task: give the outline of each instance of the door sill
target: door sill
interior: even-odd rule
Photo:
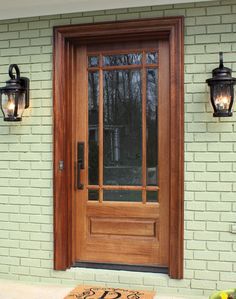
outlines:
[[[167,267],[156,266],[152,266],[132,265],[114,264],[106,263],[102,263],[84,262],[76,262],[71,266],[74,267],[92,268],[97,269],[118,270],[130,271],[139,272],[144,272],[157,273],[168,274],[169,272]]]

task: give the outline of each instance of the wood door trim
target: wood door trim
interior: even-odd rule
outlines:
[[[73,150],[72,142],[71,138],[73,129],[71,122],[71,114],[73,110],[73,98],[72,94],[76,94],[76,84],[73,84],[73,77],[76,72],[73,57],[74,46],[78,44],[109,42],[123,40],[121,41],[160,39],[168,39],[170,44],[170,98],[171,104],[169,108],[170,118],[170,134],[171,150],[169,168],[170,166],[170,251],[169,274],[172,278],[183,278],[183,272],[183,187],[184,179],[183,156],[184,152],[183,147],[183,127],[184,123],[183,119],[184,115],[183,110],[184,99],[183,82],[184,84],[183,69],[184,65],[183,58],[183,17],[166,17],[168,18],[149,19],[115,22],[108,22],[96,24],[61,26],[54,28],[54,67],[53,86],[54,108],[54,192],[54,268],[57,270],[63,270],[69,267],[73,264],[72,236],[73,231],[71,227],[71,223],[73,208],[70,200],[73,192],[74,168],[71,158]],[[59,162],[64,160],[64,170],[59,170]]]
[[[99,159],[98,157],[99,163],[99,190],[99,202],[102,203],[103,199],[103,189],[101,188],[103,184],[104,176],[104,172],[103,168],[104,162],[104,146],[103,142],[104,134],[104,121],[103,117],[104,109],[103,102],[103,79],[102,60],[102,56],[100,53],[99,58],[99,99],[98,124],[98,137]]]
[[[95,185],[89,185],[85,188],[92,190],[97,190],[101,189],[106,190],[133,190],[140,191],[144,190],[149,191],[156,191],[160,189],[158,186],[135,186],[129,185],[131,186],[119,185],[101,185],[103,186]]]
[[[147,78],[146,71],[147,69],[145,68],[146,60],[145,52],[143,50],[142,52],[142,63],[141,82],[142,82],[141,89],[143,91],[142,96],[142,146],[142,187],[143,185],[142,194],[142,200],[143,204],[146,204],[147,200],[147,193],[145,189],[144,189],[147,183],[147,169],[146,171],[147,163],[147,147],[146,143],[147,137],[147,131],[146,110],[147,96],[146,92],[147,84],[146,82]]]
[[[134,69],[136,70],[153,68],[157,69],[158,67],[158,65],[152,64],[146,64],[145,66],[139,65],[135,65],[113,66],[104,66],[100,68],[98,67],[92,67],[88,68],[88,71],[99,71],[100,69],[104,71],[121,70],[127,70]]]

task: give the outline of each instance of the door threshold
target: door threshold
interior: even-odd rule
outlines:
[[[169,272],[167,267],[156,266],[152,266],[132,265],[115,264],[107,263],[102,263],[84,262],[76,262],[71,266],[75,268],[77,267],[90,268],[98,269],[117,270],[131,271],[138,272],[144,272],[157,273],[168,274],[168,272]]]

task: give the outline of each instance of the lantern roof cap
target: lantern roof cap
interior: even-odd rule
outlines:
[[[11,79],[7,81],[6,80],[6,84],[5,86],[0,88],[0,91],[5,92],[10,91],[8,92],[13,91],[19,91],[17,90],[22,91],[26,89],[21,85],[21,80],[17,79]]]

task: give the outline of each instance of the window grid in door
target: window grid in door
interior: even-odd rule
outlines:
[[[110,192],[114,192],[114,201],[124,201],[115,194],[123,193],[127,193],[128,201],[137,201],[144,203],[149,202],[158,202],[158,191],[157,178],[158,174],[157,165],[157,154],[158,150],[157,139],[157,112],[158,90],[158,51],[155,49],[146,49],[141,51],[135,50],[114,52],[110,52],[89,53],[88,58],[89,103],[89,183],[87,187],[88,191],[88,200],[98,200],[101,202],[108,200]],[[118,76],[127,73],[127,76],[134,74],[134,78],[140,76],[141,112],[141,119],[140,123],[141,127],[141,181],[137,184],[131,183],[128,179],[126,184],[123,182],[114,184],[104,183],[104,138],[109,140],[114,151],[109,153],[111,160],[117,163],[120,157],[118,145],[120,136],[119,135],[122,126],[118,127],[104,124],[104,78],[113,73]],[[150,176],[150,171],[147,170],[151,160],[155,160],[157,170],[153,170],[154,174]],[[147,113],[151,113],[149,117],[156,120],[150,122],[156,124],[147,127]],[[150,156],[150,147],[155,147],[155,154],[147,160],[147,151]],[[148,135],[151,136],[155,131],[156,141],[149,142]],[[153,93],[155,100],[154,106],[152,101]],[[133,200],[131,194],[135,195]],[[149,77],[153,78],[150,81]]]

